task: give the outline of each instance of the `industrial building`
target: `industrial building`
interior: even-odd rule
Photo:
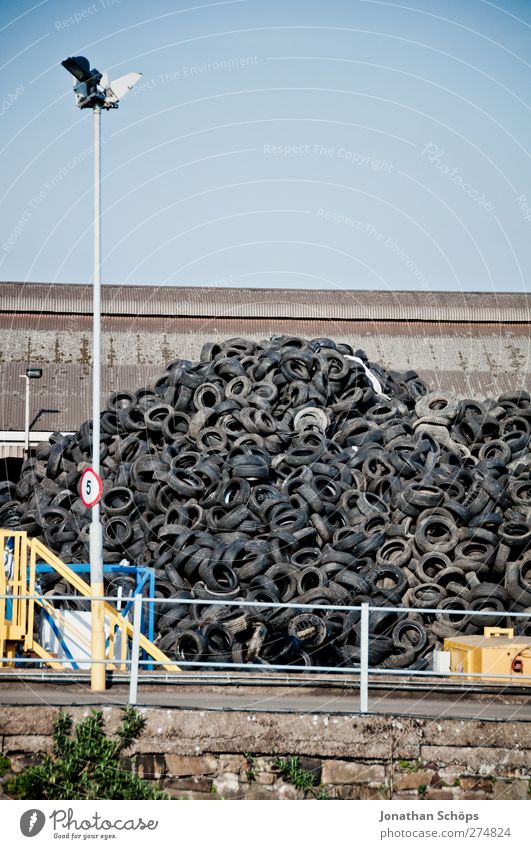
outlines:
[[[493,293],[252,289],[217,287],[104,286],[102,294],[102,409],[111,390],[136,389],[158,377],[169,362],[177,358],[197,358],[204,342],[239,336],[261,340],[275,334],[293,334],[311,338],[325,336],[365,349],[370,359],[397,370],[415,369],[431,387],[453,389],[462,397],[485,398],[530,385],[531,298],[525,294]],[[91,362],[92,286],[71,284],[2,283],[0,307],[0,456],[4,459],[1,476],[15,474],[24,452],[25,369],[31,365],[43,369],[42,378],[31,382],[30,413],[31,445],[55,431],[72,432],[91,415]]]

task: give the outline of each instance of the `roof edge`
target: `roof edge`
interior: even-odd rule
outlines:
[[[232,287],[150,286],[102,284],[102,313],[106,315],[129,316],[206,317],[259,319],[263,318],[294,319],[307,318],[354,320],[420,321],[425,322],[479,323],[489,322],[518,324],[531,322],[531,296],[525,293],[463,292],[441,291],[437,292],[327,289],[257,289]],[[0,282],[0,313],[27,313],[92,315],[92,284],[76,284]]]

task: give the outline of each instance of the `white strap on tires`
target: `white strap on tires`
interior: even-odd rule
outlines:
[[[367,377],[376,393],[382,397],[390,400],[390,396],[383,393],[381,384],[377,377],[373,373],[365,364],[362,359],[359,358],[352,355],[345,355],[346,359],[353,361],[361,365],[363,368]]]

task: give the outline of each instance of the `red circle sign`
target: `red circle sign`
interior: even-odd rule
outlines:
[[[102,494],[102,480],[92,468],[88,467],[82,473],[80,481],[80,494],[83,504],[89,508],[95,506],[101,498]]]

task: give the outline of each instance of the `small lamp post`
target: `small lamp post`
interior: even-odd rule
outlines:
[[[29,442],[30,420],[30,383],[31,379],[41,379],[43,371],[42,368],[31,367],[26,369],[25,375],[20,375],[25,381],[25,430],[24,428],[25,436],[24,449],[26,458],[29,454]]]

